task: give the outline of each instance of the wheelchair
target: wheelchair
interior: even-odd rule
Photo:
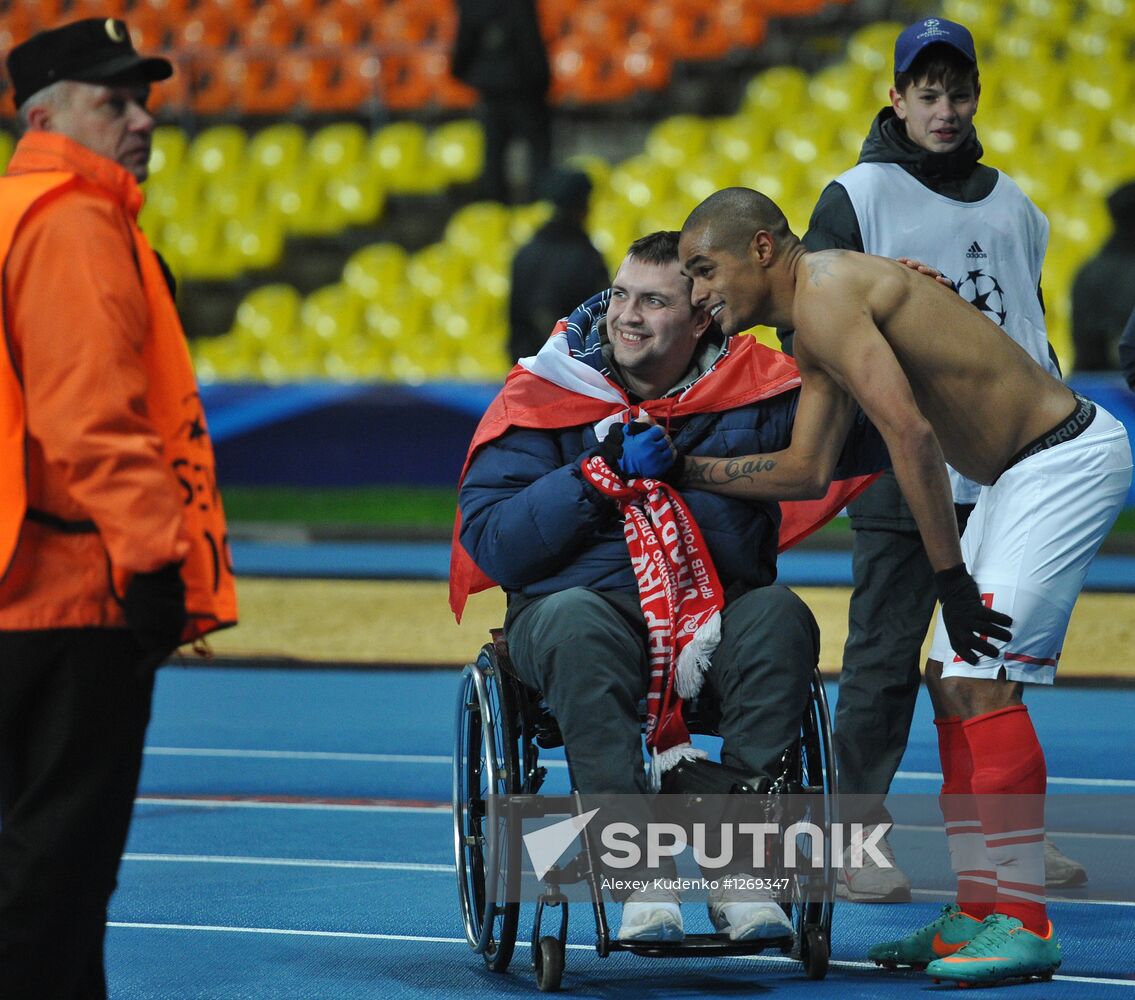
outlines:
[[[464,667],[456,706],[453,781],[454,848],[460,909],[467,941],[491,971],[505,972],[513,956],[519,928],[522,857],[520,820],[551,815],[580,816],[584,811],[577,791],[565,796],[537,796],[548,770],[539,764],[539,751],[563,745],[556,722],[538,694],[521,684],[512,670],[502,630],[495,629],[475,661]],[[816,666],[797,742],[785,752],[778,777],[759,791],[771,796],[783,793],[817,798],[814,814],[825,831],[822,867],[811,874],[793,873],[789,896],[782,904],[795,933],[782,938],[734,942],[723,934],[689,934],[679,943],[616,940],[607,924],[600,873],[587,830],[582,831],[580,852],[563,868],[553,865],[543,877],[544,889],[538,896],[531,935],[531,961],[540,991],[558,991],[564,973],[569,902],[560,888],[563,884],[586,881],[596,924],[596,950],[602,958],[617,950],[655,957],[755,954],[772,947],[799,960],[809,980],[823,979],[828,969],[836,884],[828,834],[837,817],[837,784],[832,727],[821,676]],[[692,733],[717,734],[698,719],[696,705],[687,704],[687,724]],[[557,933],[542,935],[541,924],[546,910],[559,910]],[[493,808],[495,802],[523,803],[521,810]]]

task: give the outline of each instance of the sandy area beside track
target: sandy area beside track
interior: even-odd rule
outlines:
[[[211,638],[210,644],[218,658],[278,658],[336,662],[459,666],[474,656],[491,628],[502,621],[504,607],[503,596],[494,591],[472,597],[460,627],[448,609],[446,584],[438,582],[335,581],[271,579],[241,579],[238,586],[241,625]],[[1074,613],[1060,665],[1061,677],[1135,677],[1135,594],[1083,594]],[[837,673],[846,630],[847,588],[798,588],[798,592],[812,608],[820,623],[822,638],[821,665],[825,672]]]

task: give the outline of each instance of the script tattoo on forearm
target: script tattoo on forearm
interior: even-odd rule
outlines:
[[[682,482],[694,485],[699,484],[725,484],[742,481],[752,481],[760,473],[773,471],[777,465],[777,460],[761,456],[749,456],[734,459],[730,458],[709,461],[692,458],[687,458]]]

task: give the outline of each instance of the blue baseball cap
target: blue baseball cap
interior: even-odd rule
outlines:
[[[942,18],[931,17],[919,21],[909,26],[899,35],[895,45],[894,68],[896,73],[906,72],[922,50],[931,44],[947,44],[962,54],[966,59],[976,64],[977,60],[973,38],[969,30],[962,25]]]

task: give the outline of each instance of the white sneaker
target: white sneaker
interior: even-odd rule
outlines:
[[[1084,885],[1088,880],[1088,875],[1083,865],[1065,856],[1056,845],[1046,838],[1044,842],[1044,854],[1046,885],[1050,887],[1074,887]]]
[[[893,851],[887,839],[883,838],[875,844],[879,852],[890,864],[890,868],[880,867],[869,854],[864,854],[861,867],[851,868],[851,847],[844,851],[843,866],[837,870],[836,895],[842,899],[858,902],[909,902],[911,898],[911,884],[909,879],[897,865]]]
[[[770,939],[792,936],[794,932],[790,921],[782,908],[767,890],[730,887],[711,890],[707,906],[710,918],[717,931],[726,932],[732,941],[741,941]]]
[[[635,890],[623,904],[622,920],[617,936],[617,940],[636,941],[679,942],[685,937],[679,895],[672,890],[654,885],[649,885],[643,889]]]

